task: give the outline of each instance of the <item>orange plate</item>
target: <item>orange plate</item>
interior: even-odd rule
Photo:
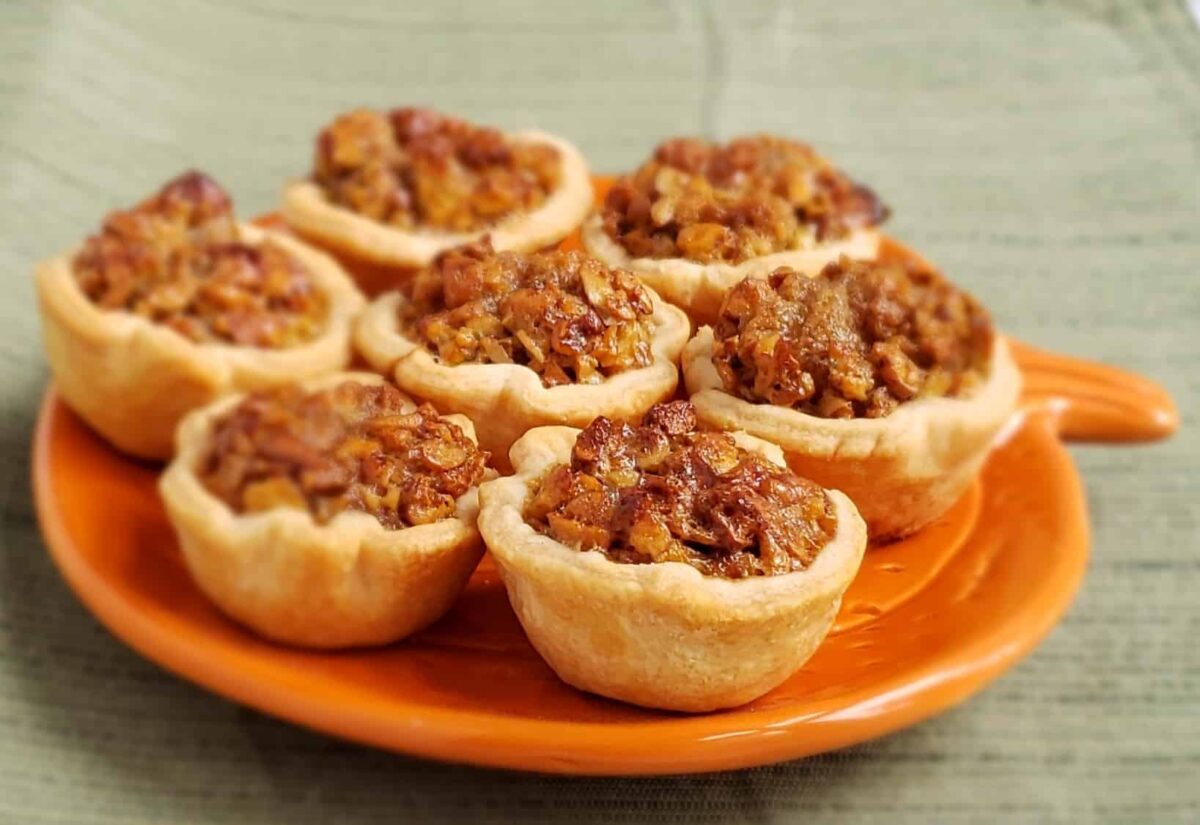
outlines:
[[[645,710],[578,692],[560,682],[530,647],[507,603],[502,585],[486,557],[457,606],[441,622],[410,640],[387,648],[345,653],[314,653],[266,643],[223,617],[192,584],[155,491],[156,467],[121,457],[92,434],[49,389],[37,425],[33,471],[38,515],[46,542],[60,570],[80,598],[113,633],[165,668],[238,702],[313,728],[371,745],[443,760],[570,774],[662,774],[738,768],[780,761],[845,746],[907,726],[964,699],[1027,653],[1060,618],[1079,584],[1087,558],[1088,530],[1080,480],[1059,437],[1130,442],[1164,437],[1178,425],[1172,401],[1160,388],[1134,375],[1021,346],[1015,349],[1026,378],[1026,402],[972,488],[943,519],[906,541],[870,550],[844,601],[835,629],[806,666],[773,692],[735,711],[690,716]],[[885,252],[906,253],[893,243]]]

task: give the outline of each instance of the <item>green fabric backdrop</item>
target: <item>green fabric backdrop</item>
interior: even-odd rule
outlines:
[[[992,2],[765,3],[615,2],[551,7],[530,2],[426,3],[147,2],[102,4],[6,3],[0,6],[0,468],[3,474],[0,564],[0,823],[440,821],[525,822],[1195,822],[1200,820],[1200,562],[1197,555],[1200,442],[1189,420],[1199,398],[1200,294],[1200,35],[1177,2]],[[234,707],[168,675],[113,641],[71,596],[42,550],[28,492],[29,438],[38,397],[46,381],[29,274],[34,261],[77,240],[111,207],[128,203],[186,166],[201,166],[229,185],[245,213],[271,208],[283,180],[306,170],[313,133],[331,114],[356,104],[385,105],[422,101],[505,127],[540,126],[574,138],[601,171],[627,168],[665,135],[773,130],[806,138],[875,187],[896,211],[890,230],[915,245],[983,299],[1010,332],[1036,343],[1146,373],[1175,392],[1186,424],[1174,441],[1149,448],[1074,448],[1086,481],[1094,528],[1094,556],[1081,596],[1064,622],[1032,657],[968,704],[906,732],[835,754],[758,770],[687,778],[592,780],[515,775],[424,763],[340,743]]]

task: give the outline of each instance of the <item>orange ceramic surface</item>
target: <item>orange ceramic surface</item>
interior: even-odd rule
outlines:
[[[298,650],[267,643],[223,617],[192,584],[155,491],[156,467],[121,457],[90,432],[50,390],[45,397],[35,438],[34,485],[40,522],[50,551],[71,587],[109,629],[147,657],[219,694],[291,721],[360,742],[432,758],[522,769],[579,774],[662,774],[748,767],[839,748],[910,725],[964,699],[1027,653],[1060,618],[1080,582],[1087,558],[1088,530],[1082,486],[1059,436],[1111,441],[1163,438],[1178,424],[1174,406],[1161,388],[1133,375],[1019,345],[1016,350],[1028,387],[1025,403],[970,490],[943,519],[905,541],[869,550],[830,636],[804,668],[776,690],[741,709],[693,716],[645,710],[581,693],[560,682],[527,643],[487,557],[450,615],[417,637],[383,649],[331,654]],[[911,254],[890,242],[887,254]]]

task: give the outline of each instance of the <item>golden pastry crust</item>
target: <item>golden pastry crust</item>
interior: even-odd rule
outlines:
[[[283,192],[282,213],[286,221],[299,232],[332,249],[375,264],[407,268],[429,265],[438,254],[489,235],[496,251],[532,251],[556,244],[578,226],[591,206],[593,197],[588,166],[579,150],[564,139],[539,131],[529,130],[508,135],[512,141],[547,144],[557,150],[561,159],[561,178],[558,188],[539,206],[531,211],[515,214],[493,226],[471,232],[407,231],[388,226],[331,203],[319,186],[311,181],[294,181]]]
[[[752,403],[727,392],[712,362],[713,330],[705,326],[689,341],[682,358],[685,383],[700,421],[713,428],[745,431],[782,447],[789,466],[798,474],[846,493],[858,506],[873,538],[892,539],[912,533],[950,509],[978,472],[994,439],[1015,411],[1021,378],[1003,337],[995,337],[987,379],[966,396],[922,398],[900,404],[893,412],[882,418],[829,419],[778,406]]]
[[[322,333],[303,345],[273,349],[217,343],[194,343],[176,332],[130,312],[101,310],[82,292],[72,270],[75,249],[37,265],[36,284],[42,317],[44,344],[59,394],[98,432],[120,450],[142,458],[167,459],[172,455],[175,428],[183,415],[227,392],[252,390],[345,368],[351,357],[351,323],[366,301],[334,259],[284,234],[244,224],[239,226],[240,239],[253,245],[270,240],[300,262],[328,301],[328,313]]]
[[[479,526],[505,583],[511,603],[534,647],[563,680],[581,689],[644,706],[698,713],[747,703],[779,685],[811,656],[830,629],[844,593],[859,567],[866,541],[865,528],[848,497],[830,490],[838,521],[837,533],[805,571],[738,580],[707,576],[685,563],[624,564],[611,561],[598,551],[580,552],[536,531],[522,517],[533,481],[554,465],[568,462],[579,430],[562,426],[533,429],[514,444],[511,458],[518,474],[481,485]],[[743,434],[734,434],[739,445],[782,465],[778,448]]]
[[[176,456],[161,477],[159,489],[189,569],[197,584],[221,610],[261,635],[280,642],[316,648],[334,648],[386,644],[416,632],[444,614],[462,590],[481,557],[483,547],[475,524],[478,506],[477,488],[458,498],[455,518],[394,530],[385,529],[376,518],[362,511],[346,510],[320,526],[307,510],[282,508],[238,515],[204,486],[195,469],[204,456],[214,420],[238,404],[243,396],[229,396],[188,415],[179,427]],[[304,388],[315,391],[350,380],[383,384],[381,376],[367,373],[337,373],[302,382]],[[445,416],[474,440],[471,423],[461,416]]]
[[[633,270],[649,286],[669,302],[684,309],[695,324],[711,323],[716,319],[721,302],[730,289],[746,277],[764,278],[779,267],[786,266],[807,274],[815,275],[826,265],[844,255],[854,259],[873,259],[879,252],[880,234],[876,229],[857,229],[844,239],[816,244],[811,247],[780,252],[749,259],[740,263],[700,263],[682,258],[631,258],[628,252],[604,231],[600,212],[595,212],[586,219],[581,229],[581,239],[585,249],[608,265]]]
[[[440,410],[462,413],[474,422],[480,445],[492,453],[495,465],[504,470],[508,451],[515,440],[532,427],[554,424],[583,426],[599,415],[622,420],[637,419],[654,404],[672,395],[678,383],[677,360],[691,330],[685,314],[652,294],[654,335],[650,343],[653,361],[647,366],[618,373],[594,384],[567,384],[546,388],[536,372],[522,365],[466,363],[447,367],[418,342],[404,335],[398,321],[405,298],[398,291],[381,295],[366,308],[355,325],[354,341],[358,351],[375,370],[392,375],[402,390],[432,403]]]

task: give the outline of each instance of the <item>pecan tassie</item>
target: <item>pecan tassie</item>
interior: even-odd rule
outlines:
[[[250,395],[214,423],[209,450],[197,472],[206,488],[237,512],[254,512],[280,507],[306,508],[322,525],[344,510],[361,510],[373,516],[388,530],[423,524],[454,516],[457,498],[484,479],[486,455],[454,423],[443,421],[429,404],[413,410],[404,395],[391,385],[369,385],[348,381],[326,390],[309,393],[294,385]]]
[[[615,184],[606,197],[602,213],[604,231],[634,258],[683,258],[702,263],[739,263],[751,258],[802,247],[808,243],[842,239],[854,230],[873,226],[885,220],[888,211],[871,190],[849,179],[803,143],[770,136],[742,137],[724,145],[688,138],[671,139],[658,146],[652,159]]]
[[[838,530],[834,506],[822,488],[738,446],[729,434],[697,431],[695,411],[686,400],[655,405],[636,428],[601,416],[579,434],[569,463],[552,468],[538,483],[525,509],[525,519],[540,531],[571,547],[603,551],[610,560],[623,563],[684,562],[705,574],[733,579],[805,570]]]
[[[648,290],[627,270],[612,268],[578,251],[553,251],[527,254],[511,252],[494,253],[486,240],[442,254],[431,267],[417,274],[410,287],[410,297],[401,310],[401,325],[445,364],[482,363],[514,363],[532,368],[547,387],[570,383],[591,384],[617,373],[646,366],[653,360],[651,350],[653,305]]]
[[[214,180],[194,170],[171,181],[155,195],[130,210],[113,212],[106,218],[100,232],[88,238],[72,263],[76,280],[89,299],[102,309],[127,311],[172,329],[194,342],[219,342],[266,348],[289,347],[309,341],[321,331],[327,312],[327,301],[298,261],[269,240],[257,246],[241,242],[229,196]]]
[[[713,362],[727,391],[748,400],[788,407],[824,418],[876,418],[888,415],[901,403],[921,397],[962,395],[985,380],[995,334],[988,313],[980,304],[933,271],[894,264],[841,259],[811,278],[787,268],[777,269],[767,280],[746,278],[724,299],[714,334]]]
[[[471,231],[491,226],[513,213],[536,209],[558,185],[561,174],[561,158],[553,147],[511,141],[495,129],[477,126],[424,108],[401,108],[385,113],[360,108],[340,116],[321,132],[316,147],[313,178],[331,201],[375,221],[405,229],[424,227],[453,232]]]

